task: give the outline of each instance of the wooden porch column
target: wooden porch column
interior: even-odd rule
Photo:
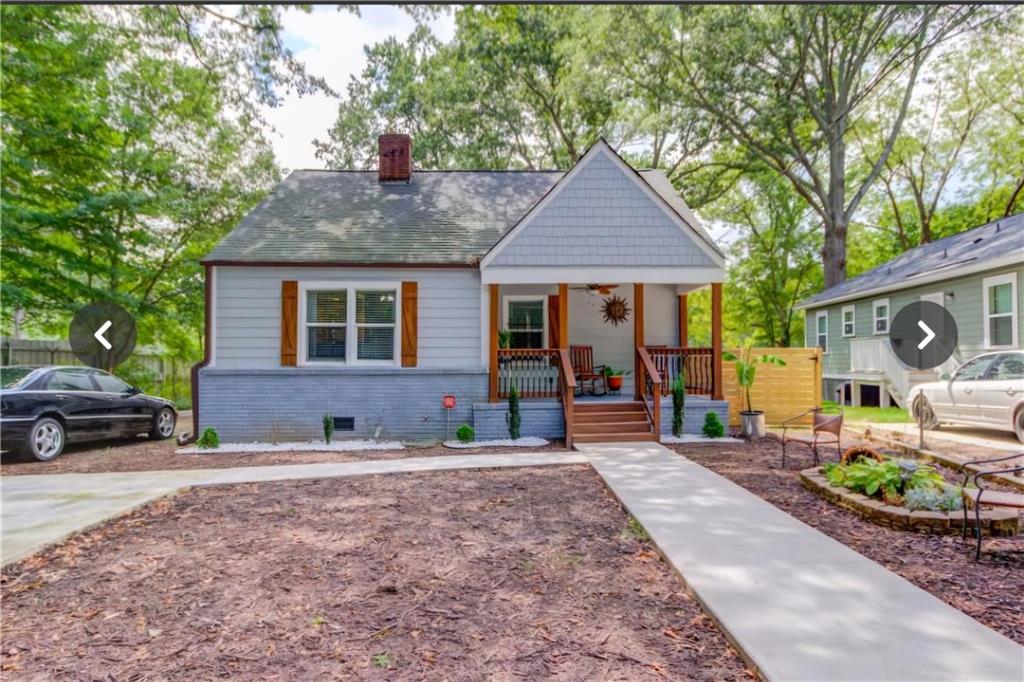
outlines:
[[[568,283],[560,283],[558,287],[558,344],[559,348],[568,349],[569,343],[569,328],[568,305]]]
[[[678,345],[682,348],[688,347],[688,305],[687,294],[678,294]]]
[[[644,283],[634,283],[634,298],[633,302],[634,312],[634,346],[637,348],[645,345],[644,328]],[[640,383],[641,369],[639,357],[634,351],[634,386],[635,398],[639,400],[642,396]]]
[[[490,309],[489,370],[489,402],[498,402],[498,335],[500,308],[499,299],[499,284],[489,284]]]
[[[713,361],[713,399],[720,400],[724,399],[722,352],[722,283],[711,283],[711,318]]]

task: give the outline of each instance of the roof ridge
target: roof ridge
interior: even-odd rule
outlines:
[[[414,168],[412,173],[524,173],[566,173],[566,170],[558,169],[418,169]],[[377,169],[368,169],[364,170],[356,169],[326,169],[304,168],[292,168],[289,172],[313,172],[336,173],[377,173]]]

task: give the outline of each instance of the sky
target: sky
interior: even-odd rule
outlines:
[[[373,5],[360,7],[360,17],[332,6],[315,6],[310,14],[287,8],[283,17],[285,45],[305,64],[309,73],[323,77],[334,90],[343,93],[351,75],[360,73],[366,63],[364,48],[392,36],[404,40],[415,28],[414,20],[398,7]],[[322,94],[300,97],[294,93],[284,96],[283,106],[266,109],[266,117],[276,130],[270,136],[275,153],[281,166],[289,170],[300,168],[324,168],[324,163],[315,157],[312,142],[315,138],[325,139],[337,115],[338,99]],[[449,40],[454,33],[454,19],[446,13],[431,23],[433,31],[441,40]]]

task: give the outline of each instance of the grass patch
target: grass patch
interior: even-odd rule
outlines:
[[[622,532],[623,537],[642,541],[646,541],[650,540],[650,536],[646,530],[635,517],[630,516],[626,526]]]
[[[893,423],[912,423],[913,421],[908,411],[899,407],[880,408],[876,407],[861,407],[843,406],[845,421],[858,422]],[[829,414],[839,414],[839,405],[833,401],[823,401],[824,413]]]

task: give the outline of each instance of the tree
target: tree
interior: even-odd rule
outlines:
[[[9,326],[26,308],[35,333],[64,335],[69,316],[84,303],[101,299],[119,302],[137,317],[140,343],[158,341],[175,354],[195,357],[201,345],[202,275],[198,261],[273,185],[279,174],[262,131],[261,106],[275,104],[281,87],[306,92],[322,87],[281,45],[278,7],[243,7],[226,14],[206,6],[110,7],[4,5],[1,9],[3,22],[2,75],[3,176],[0,187],[3,232],[3,323]]]
[[[936,46],[962,28],[979,11],[971,7],[867,5],[845,6],[802,5],[781,7],[680,7],[654,26],[640,10],[633,11],[651,37],[650,48],[661,59],[673,61],[695,104],[709,114],[753,159],[785,177],[818,216],[824,228],[822,255],[826,288],[845,280],[847,229],[851,219],[880,174],[899,136],[921,68]],[[852,131],[865,111],[883,92],[899,92],[897,109],[884,135],[884,143],[877,156],[865,164],[850,165],[847,150]]]

